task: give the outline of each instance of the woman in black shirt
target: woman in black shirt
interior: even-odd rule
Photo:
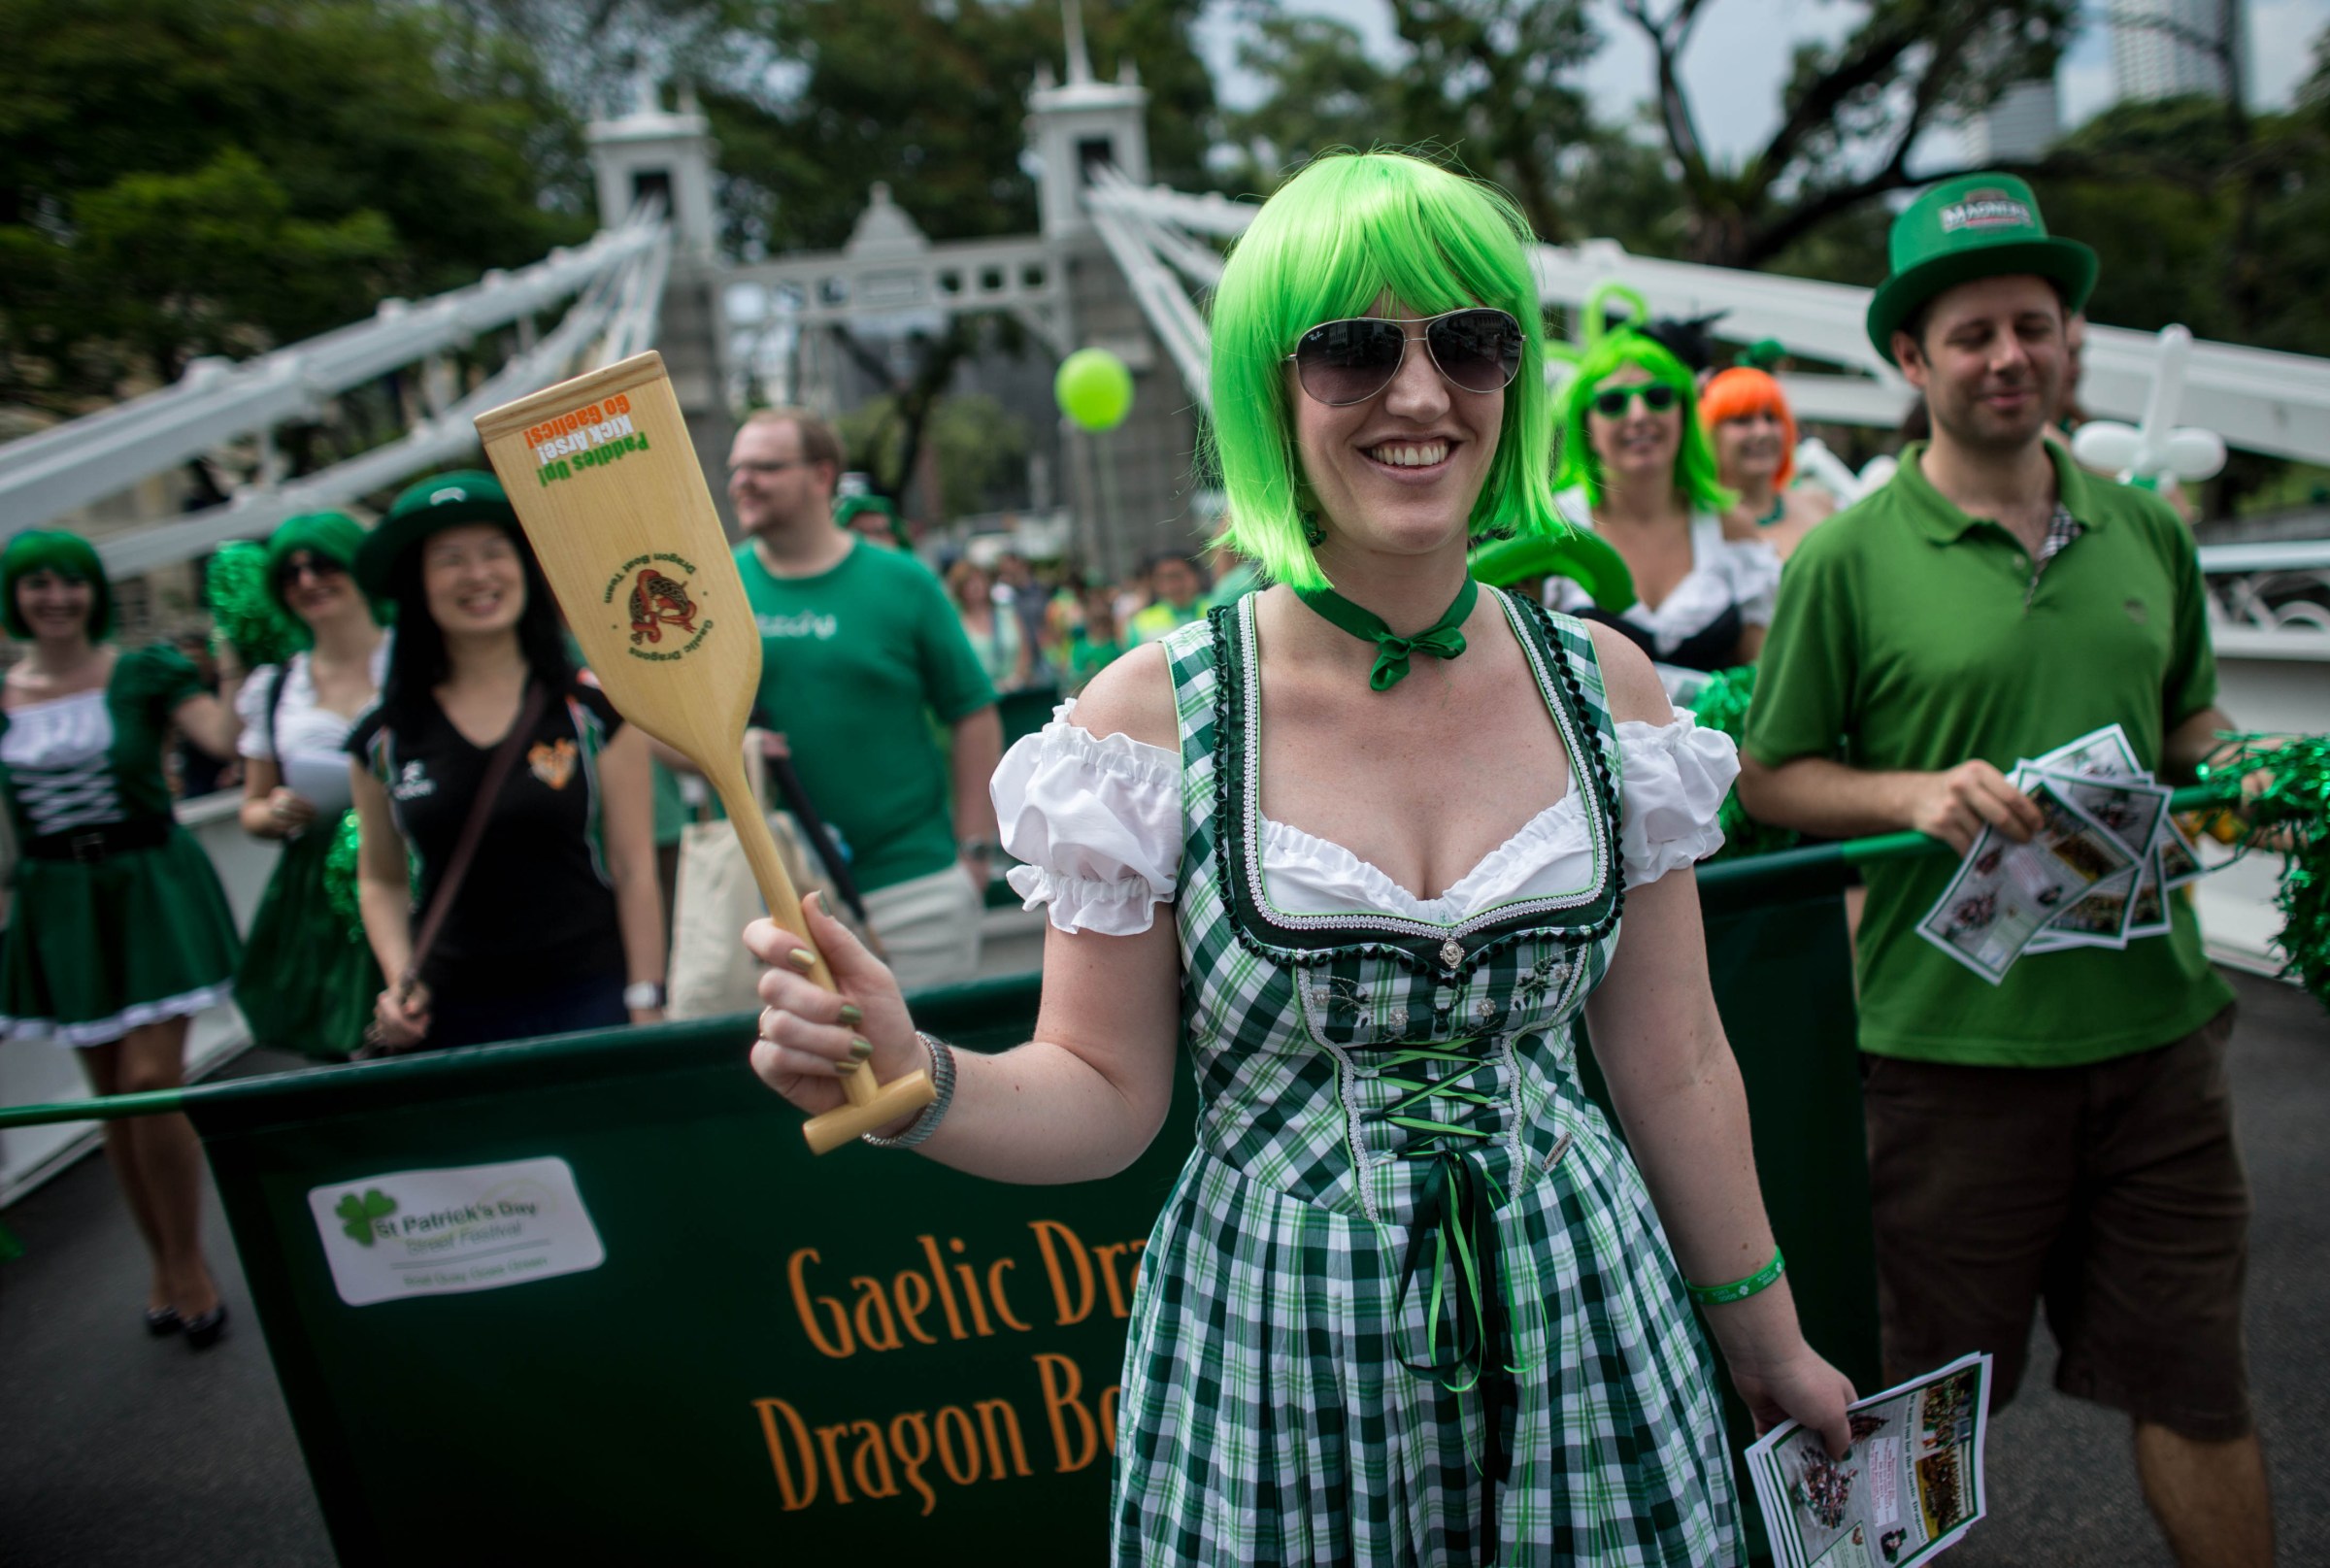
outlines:
[[[391,985],[375,1010],[380,1034],[392,1049],[445,1048],[660,1018],[664,966],[647,742],[568,661],[551,595],[497,480],[474,471],[433,477],[407,489],[356,556],[359,582],[397,606],[397,633],[380,704],[357,724],[349,741],[362,838],[358,890],[367,936]],[[412,960],[416,913],[431,909],[493,754],[525,713],[529,686],[545,690],[523,750],[492,804],[478,848],[413,991],[400,998],[393,984]]]

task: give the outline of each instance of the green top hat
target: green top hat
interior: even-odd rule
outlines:
[[[419,480],[403,491],[355,553],[354,575],[366,593],[378,599],[390,598],[398,565],[412,546],[446,528],[468,522],[491,522],[518,535],[519,523],[499,481],[491,473],[467,469]]]
[[[1892,334],[1923,303],[1958,284],[1990,277],[2034,273],[2060,285],[2068,312],[2082,310],[2097,279],[2098,258],[2094,250],[2078,242],[2049,236],[2028,184],[2006,174],[1984,173],[1956,178],[1931,186],[1895,218],[1889,237],[1889,274],[1872,297],[1866,319],[1869,339],[1882,357],[1893,363]]]

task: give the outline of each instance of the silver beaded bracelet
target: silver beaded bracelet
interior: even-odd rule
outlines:
[[[936,1131],[951,1104],[956,1081],[955,1053],[949,1045],[925,1032],[917,1031],[917,1038],[925,1046],[935,1096],[898,1135],[886,1137],[868,1132],[860,1136],[864,1143],[880,1149],[909,1149],[921,1144]]]

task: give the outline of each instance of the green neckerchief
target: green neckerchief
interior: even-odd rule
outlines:
[[[1758,528],[1773,526],[1780,522],[1784,516],[1785,504],[1785,493],[1776,493],[1774,503],[1769,511],[1754,520]]]
[[[1411,654],[1422,653],[1446,659],[1461,655],[1467,646],[1460,628],[1475,607],[1479,586],[1468,574],[1452,603],[1433,625],[1412,637],[1396,636],[1382,618],[1329,588],[1294,590],[1302,602],[1330,622],[1353,636],[1377,643],[1378,654],[1369,678],[1372,690],[1385,691],[1409,674]]]

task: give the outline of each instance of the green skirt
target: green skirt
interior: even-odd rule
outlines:
[[[383,982],[364,935],[332,907],[325,882],[325,862],[335,836],[336,818],[288,842],[253,917],[233,993],[257,1045],[335,1061],[348,1057],[361,1042]]]
[[[85,1047],[116,1040],[135,1027],[195,1013],[227,1000],[239,951],[233,918],[213,866],[190,835],[174,826],[162,847],[125,851],[95,863],[19,858],[9,929],[0,951],[0,1038],[44,1039],[65,1046]]]

